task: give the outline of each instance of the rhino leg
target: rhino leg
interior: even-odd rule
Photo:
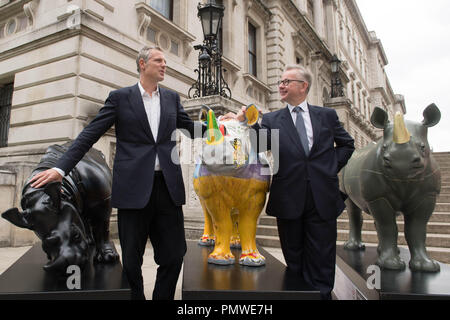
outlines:
[[[119,260],[119,256],[117,252],[112,244],[109,240],[109,231],[111,208],[108,202],[90,209],[88,214],[91,218],[92,234],[96,248],[96,252],[94,256],[94,262],[105,263],[110,263],[115,262]]]
[[[226,265],[234,264],[235,258],[230,249],[230,240],[232,232],[232,222],[230,214],[231,209],[224,200],[219,197],[212,197],[205,201],[205,204],[211,216],[214,228],[214,234],[217,235],[213,252],[208,256],[208,262],[213,264]]]
[[[366,246],[362,243],[361,234],[363,222],[363,218],[361,209],[352,201],[349,198],[345,201],[346,205],[347,211],[349,218],[349,228],[350,226],[349,234],[349,240],[344,244],[344,248],[348,250],[364,250]]]
[[[434,209],[436,198],[435,194],[427,197],[422,197],[417,201],[422,200],[420,204],[409,210],[405,210],[404,214],[405,224],[405,235],[411,255],[411,259],[409,263],[410,269],[413,271],[436,272],[440,271],[440,265],[434,260],[429,258],[426,252],[426,229],[427,223]]]
[[[397,245],[398,231],[396,221],[396,212],[385,198],[381,198],[368,203],[370,213],[374,218],[379,242],[378,249],[378,257],[377,264],[382,268],[394,270],[403,270],[406,266],[399,255],[399,250]]]
[[[215,239],[213,225],[211,217],[206,208],[205,205],[201,199],[200,201],[204,215],[204,228],[202,237],[198,240],[198,245],[205,246],[214,246],[215,242]]]
[[[248,190],[252,193],[248,197],[248,202],[244,201],[239,208],[240,215],[238,224],[241,241],[242,252],[239,261],[240,265],[253,266],[261,266],[265,265],[265,257],[260,254],[256,245],[256,233],[258,218],[264,206],[266,197],[266,184],[256,180],[249,180]]]

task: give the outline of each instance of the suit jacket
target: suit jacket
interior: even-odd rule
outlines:
[[[286,219],[295,219],[301,216],[304,208],[307,182],[309,179],[317,211],[323,220],[336,219],[345,207],[341,194],[337,175],[341,168],[345,166],[354,151],[354,140],[345,130],[340,123],[336,111],[330,108],[308,105],[313,129],[313,145],[307,158],[290,113],[287,107],[283,109],[263,115],[261,126],[256,125],[254,129],[268,129],[268,147],[272,149],[275,161],[278,161],[278,171],[274,174],[270,190],[269,198],[266,209],[267,214]],[[271,144],[271,134],[274,129],[279,129],[279,153],[278,160],[273,143]]]
[[[149,200],[152,192],[156,154],[158,154],[162,171],[171,197],[174,203],[179,206],[185,204],[185,191],[181,168],[178,160],[175,164],[171,158],[172,154],[178,158],[178,152],[172,152],[176,145],[176,141],[172,139],[172,134],[176,128],[186,129],[194,138],[194,127],[202,124],[193,122],[184,110],[180,102],[179,94],[160,87],[160,97],[161,113],[157,141],[153,137],[145,110],[141,94],[137,85],[119,89],[111,92],[94,120],[82,131],[68,150],[61,158],[56,166],[67,173],[71,171],[82,157],[103,134],[115,124],[116,140],[116,152],[113,169],[112,196],[112,206],[121,209],[140,209],[145,207]]]

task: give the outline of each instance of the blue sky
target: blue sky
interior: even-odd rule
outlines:
[[[442,114],[441,122],[428,131],[430,145],[436,152],[450,151],[450,17],[450,0],[434,0],[426,2],[415,0],[356,0],[367,27],[369,31],[375,31],[382,43],[389,61],[386,71],[394,92],[405,96],[407,112],[405,118],[411,120],[422,121],[424,108],[433,102],[438,106]]]

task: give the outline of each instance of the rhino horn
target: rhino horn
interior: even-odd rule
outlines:
[[[216,118],[214,113],[211,109],[208,111],[207,120],[207,139],[206,143],[209,145],[214,145],[223,143],[224,137],[217,124]]]
[[[394,123],[394,128],[393,139],[394,143],[399,144],[404,144],[409,142],[411,138],[411,136],[407,129],[405,125],[405,121],[404,120],[403,115],[400,111],[395,114]]]

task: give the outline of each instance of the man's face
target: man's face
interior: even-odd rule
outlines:
[[[153,82],[158,82],[163,81],[166,69],[166,61],[164,55],[161,51],[153,49],[151,52],[150,57],[146,63],[143,59],[140,60],[141,72],[141,76],[142,76]]]
[[[283,72],[281,80],[299,80],[297,81],[290,81],[289,84],[285,84],[281,83],[278,88],[279,90],[281,100],[295,106],[299,104],[306,99],[307,93],[308,83],[304,82],[304,79],[301,78],[298,71],[294,69]]]

